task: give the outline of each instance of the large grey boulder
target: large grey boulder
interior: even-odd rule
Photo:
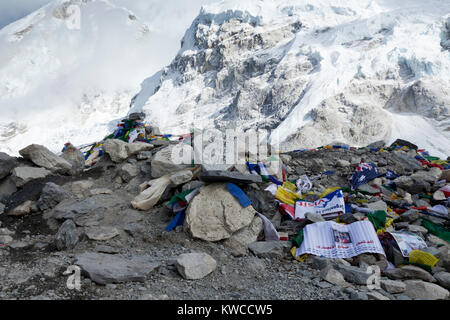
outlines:
[[[20,187],[24,185],[30,181],[37,179],[41,179],[46,177],[52,173],[48,170],[44,168],[30,167],[22,166],[24,167],[17,167],[13,169],[11,178],[14,182],[16,186],[16,187]]]
[[[426,282],[419,280],[405,280],[406,288],[404,294],[414,299],[420,299],[443,300],[449,298],[449,292],[447,289],[443,288],[438,285],[432,283]]]
[[[86,236],[90,239],[93,240],[99,241],[103,241],[111,239],[119,235],[120,234],[118,229],[114,227],[110,226],[90,226],[85,229]]]
[[[17,188],[16,184],[11,176],[1,181],[0,182],[0,201],[4,200],[6,199],[17,191]]]
[[[408,265],[403,267],[387,270],[385,271],[385,275],[391,279],[395,280],[414,279],[419,279],[430,282],[436,282],[436,279],[430,274],[426,271],[418,267],[410,265]]]
[[[55,244],[58,250],[63,250],[67,249],[70,250],[74,248],[78,242],[79,241],[79,237],[78,235],[76,226],[72,220],[66,220],[61,226],[55,236]]]
[[[202,187],[197,195],[190,203],[186,213],[185,227],[193,237],[208,241],[217,241],[230,238],[232,234],[251,224],[256,213],[252,206],[243,208],[238,200],[228,192],[225,184],[211,184]]]
[[[155,262],[151,257],[139,256],[123,257],[119,255],[114,255],[90,252],[86,252],[81,254],[76,255],[74,264],[80,266],[82,273],[87,276],[96,283],[104,285],[110,283],[119,283],[135,281],[140,282],[145,282],[146,276],[161,265],[159,262]]]
[[[357,284],[362,285],[367,285],[368,283],[369,278],[373,276],[373,274],[369,273],[362,269],[357,267],[352,266],[340,265],[335,265],[335,269],[341,273],[344,277],[346,281]]]
[[[380,282],[381,288],[389,293],[393,294],[397,293],[401,293],[405,291],[406,289],[406,284],[400,281],[390,280],[381,280]]]
[[[168,174],[188,168],[191,164],[191,160],[192,147],[188,145],[180,144],[171,145],[157,152],[151,162],[151,169],[153,178],[159,178]]]
[[[72,168],[71,164],[62,158],[58,156],[45,147],[40,145],[33,144],[19,151],[20,155],[24,158],[31,161],[38,166],[49,170],[54,173],[59,173],[64,174],[70,172]]]
[[[193,280],[199,279],[203,278],[215,270],[217,266],[217,261],[209,255],[205,253],[185,253],[178,256],[175,264],[179,273],[186,279]]]
[[[229,238],[225,240],[224,244],[234,250],[234,254],[243,255],[247,254],[249,245],[257,240],[259,235],[263,230],[263,222],[261,218],[256,215],[253,220],[249,226],[245,227],[240,230],[236,232]]]
[[[450,273],[446,272],[439,272],[435,274],[434,275],[434,276],[437,281],[439,285],[447,289],[450,289]]]
[[[248,248],[255,256],[263,258],[267,257],[270,258],[279,258],[283,256],[285,252],[289,250],[291,244],[287,241],[260,241],[249,244]]]
[[[90,216],[115,210],[119,210],[119,206],[123,205],[122,201],[113,195],[105,195],[100,195],[92,196],[81,201],[76,200],[72,199],[65,200],[57,205],[51,212],[50,216],[58,220],[73,219],[76,223],[78,218],[85,215]]]
[[[0,152],[0,180],[8,176],[10,173],[18,163],[16,159],[6,154],[7,153]]]

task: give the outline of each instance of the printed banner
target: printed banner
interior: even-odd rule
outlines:
[[[337,190],[333,192],[316,201],[312,202],[304,201],[297,201],[295,204],[295,220],[305,219],[305,213],[309,212],[322,215],[325,218],[332,218],[337,217],[340,212],[345,213],[345,203],[343,194],[341,190]]]
[[[297,250],[296,255],[298,257],[306,253],[329,258],[348,258],[359,255],[363,253],[377,253],[386,256],[381,244],[371,222],[366,220],[346,225],[342,225],[332,221],[319,222],[307,225],[304,229],[304,239],[301,245]]]
[[[404,257],[409,257],[409,255],[410,251],[415,250],[420,250],[427,247],[427,245],[423,239],[419,236],[416,234],[409,232],[390,232],[390,233],[397,243]]]

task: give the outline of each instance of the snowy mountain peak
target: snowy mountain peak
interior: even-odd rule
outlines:
[[[233,0],[204,7],[183,38],[181,50],[170,65],[143,83],[141,92],[134,101],[132,111],[144,111],[151,122],[166,132],[182,133],[194,128],[222,128],[239,127],[245,129],[258,127],[272,129],[271,140],[281,142],[284,150],[318,146],[338,141],[354,145],[364,145],[379,140],[393,141],[397,138],[411,139],[441,157],[450,154],[450,128],[448,94],[450,90],[450,55],[447,49],[449,4],[436,1],[427,5],[415,0],[404,2],[376,0],[370,1],[296,1],[288,0],[278,1],[264,0],[241,3]]]

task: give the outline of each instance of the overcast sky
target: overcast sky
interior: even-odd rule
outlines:
[[[177,16],[177,22],[173,23],[174,29],[181,25],[185,29],[186,22],[192,20],[200,9],[201,5],[213,2],[216,0],[109,0],[111,3],[128,8],[145,20],[162,20],[166,18],[169,11],[172,17]],[[0,29],[9,24],[27,15],[47,3],[51,2],[51,0],[0,0]]]
[[[15,21],[25,16],[34,11],[43,5],[51,1],[48,0],[0,0],[0,28],[2,28],[10,23]]]

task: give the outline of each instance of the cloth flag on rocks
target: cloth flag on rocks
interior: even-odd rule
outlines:
[[[332,192],[320,199],[313,202],[305,201],[297,201],[295,204],[295,215],[294,219],[297,220],[305,219],[305,214],[309,212],[322,215],[325,218],[333,218],[337,217],[341,213],[345,213],[345,203],[343,194],[341,189],[336,191]]]
[[[381,175],[378,172],[376,165],[373,163],[363,163],[359,164],[351,178],[351,182],[352,190],[355,190],[360,186],[367,183],[372,180],[376,178]]]
[[[323,222],[319,222],[307,225],[304,229],[303,241],[296,252],[296,258],[306,253],[328,258],[350,258],[365,253],[377,253],[386,256],[382,246],[372,225],[369,221],[360,221],[347,225],[342,225],[332,221],[327,221]]]

